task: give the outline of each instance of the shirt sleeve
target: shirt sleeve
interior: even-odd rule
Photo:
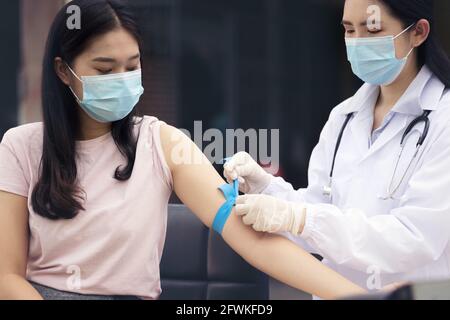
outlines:
[[[25,176],[23,168],[15,151],[17,146],[14,142],[14,138],[11,129],[4,136],[0,145],[0,190],[3,191],[19,195],[24,197],[28,197],[29,186]]]
[[[304,231],[301,236],[309,244],[320,251],[324,257],[336,263],[361,271],[366,272],[369,267],[375,267],[383,273],[390,274],[407,272],[424,266],[440,258],[448,244],[450,233],[450,198],[447,193],[450,188],[450,172],[449,168],[450,150],[450,122],[446,128],[425,151],[422,162],[409,181],[405,192],[397,208],[393,208],[390,212],[368,217],[363,210],[356,208],[350,208],[343,210],[333,205],[327,204],[308,204],[307,215]]]
[[[166,160],[162,146],[161,136],[160,134],[161,130],[161,126],[166,125],[166,123],[155,118],[151,118],[150,128],[152,139],[152,144],[154,145],[156,153],[155,154],[155,161],[159,166],[159,170],[162,174],[162,177],[167,186],[171,190],[173,190],[173,186],[174,184],[172,175],[167,160]]]

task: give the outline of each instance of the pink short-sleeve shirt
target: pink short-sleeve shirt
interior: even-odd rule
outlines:
[[[86,194],[84,209],[74,219],[52,221],[35,214],[31,204],[31,195],[38,178],[38,170],[42,153],[43,123],[28,124],[9,130],[4,136],[0,146],[0,190],[28,197],[30,237],[27,271],[27,280],[60,290],[84,294],[115,295],[134,295],[147,299],[157,299],[161,292],[159,270],[166,232],[168,203],[172,188],[172,178],[161,148],[160,135],[160,127],[163,122],[153,117],[146,116],[142,118],[136,118],[135,133],[138,137],[138,141],[135,165],[130,179],[121,183],[113,177],[117,167],[126,164],[126,160],[119,151],[110,133],[93,140],[76,142],[77,156],[76,158],[79,184]]]

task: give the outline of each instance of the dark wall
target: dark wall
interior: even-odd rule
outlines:
[[[3,1],[0,13],[0,38],[2,43],[0,65],[0,69],[2,73],[0,79],[0,89],[1,97],[0,108],[1,112],[0,123],[0,137],[2,137],[6,130],[17,125],[18,93],[18,70],[20,54],[19,51],[19,1]]]
[[[153,2],[153,14],[157,15],[157,11],[173,12],[166,17],[173,23],[158,29],[159,34],[164,33],[176,40],[171,46],[172,72],[175,76],[176,92],[175,107],[178,111],[175,125],[192,131],[194,121],[203,120],[203,128],[263,128],[280,129],[280,156],[282,173],[297,186],[307,185],[306,173],[311,151],[317,142],[321,129],[333,107],[351,94],[356,87],[352,83],[350,72],[345,63],[345,52],[342,39],[343,33],[340,24],[342,13],[339,5],[326,1],[304,0],[248,0],[244,1],[226,0],[192,0],[188,1],[173,1],[171,6],[161,7],[159,2]],[[155,52],[151,60],[164,59]],[[147,36],[158,32],[147,29]],[[153,107],[149,112],[160,110],[150,102]],[[155,35],[144,39],[155,39]],[[154,46],[161,46],[159,40]]]
[[[283,175],[297,187],[307,186],[307,170],[312,150],[318,141],[320,133],[333,107],[353,94],[362,83],[352,74],[346,55],[343,29],[341,25],[343,0],[173,0],[169,1],[153,0],[132,0],[144,29],[146,64],[152,66],[145,70],[146,85],[147,96],[143,104],[144,112],[157,116],[179,127],[192,130],[194,121],[203,120],[203,130],[210,128],[259,128],[280,129],[280,163]],[[438,32],[448,47],[450,38],[448,0],[437,0]]]

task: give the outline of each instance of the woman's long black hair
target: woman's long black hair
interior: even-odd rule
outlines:
[[[439,42],[435,33],[434,22],[434,0],[382,0],[396,17],[400,19],[403,23],[405,28],[417,22],[421,19],[425,19],[428,20],[431,26],[431,32],[426,42],[421,45],[418,50],[419,66],[427,65],[430,70],[445,84],[447,88],[450,88],[450,59]]]
[[[43,152],[40,165],[39,179],[34,188],[31,199],[33,208],[36,213],[42,216],[53,220],[74,218],[83,207],[84,191],[79,187],[77,179],[76,152],[76,136],[79,130],[78,105],[71,91],[58,77],[55,70],[55,58],[59,57],[71,66],[75,58],[83,52],[92,38],[101,35],[120,27],[131,33],[140,45],[140,35],[136,24],[131,14],[124,3],[118,0],[74,0],[62,8],[55,18],[48,37],[43,64],[42,89],[42,102],[44,129],[43,134]],[[134,119],[135,111],[122,120],[112,123],[112,136],[119,150],[127,160],[127,164],[123,168],[119,166],[113,174],[116,180],[123,181],[128,180],[132,173],[135,161],[137,139],[133,134]],[[81,29],[70,29],[67,25],[67,20],[70,16],[67,11],[68,6],[78,6],[81,14]]]

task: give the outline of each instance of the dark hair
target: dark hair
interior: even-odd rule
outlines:
[[[434,0],[382,0],[396,17],[400,19],[406,27],[415,23],[422,19],[428,20],[431,26],[431,31],[427,40],[418,48],[418,62],[420,66],[427,65],[430,70],[444,83],[447,88],[450,87],[450,60],[443,48],[438,41],[434,29]]]
[[[86,48],[92,39],[120,27],[126,30],[135,37],[140,46],[140,37],[136,23],[124,3],[118,0],[74,0],[63,7],[56,16],[48,36],[43,64],[42,89],[42,104],[44,128],[43,133],[43,152],[39,169],[39,179],[32,193],[32,205],[35,212],[42,216],[53,220],[74,218],[83,208],[84,192],[78,184],[77,176],[76,155],[76,138],[79,128],[78,105],[71,91],[57,76],[54,65],[55,58],[59,57],[70,66],[73,62]],[[127,163],[123,168],[118,167],[114,174],[114,178],[120,181],[127,181],[131,176],[135,162],[137,139],[133,133],[135,111],[122,120],[112,123],[112,129],[111,134],[121,154],[127,159]],[[72,29],[67,27],[68,7],[73,5],[78,6],[81,14],[81,29]]]

